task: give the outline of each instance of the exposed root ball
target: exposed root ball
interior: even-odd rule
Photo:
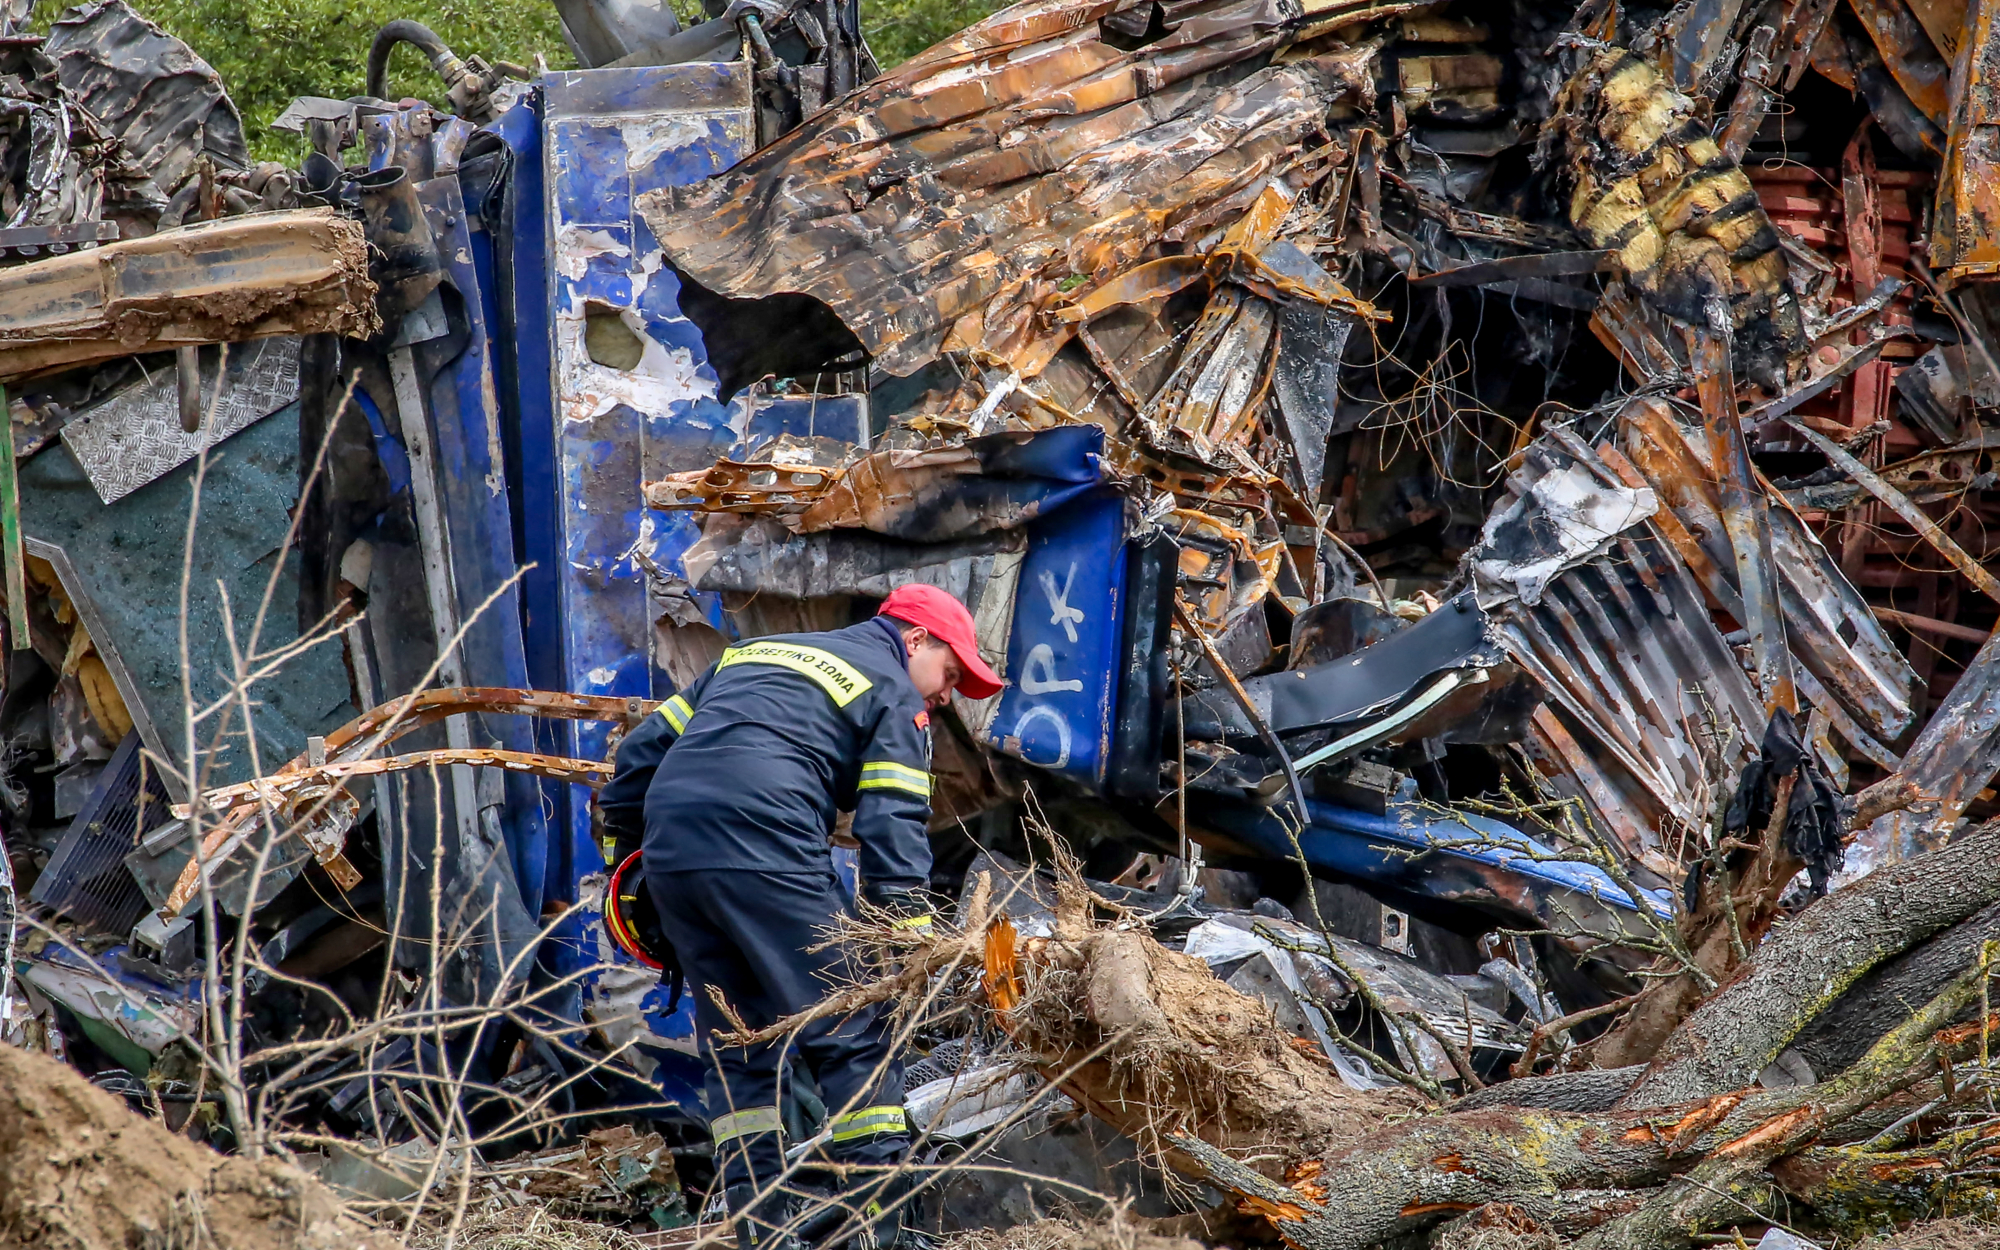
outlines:
[[[1022,1002],[1005,1016],[1008,1028],[1051,1075],[1082,1065],[1067,1081],[1069,1091],[1149,1149],[1158,1151],[1168,1135],[1189,1135],[1232,1150],[1268,1151],[1296,1160],[1355,1139],[1393,1113],[1416,1105],[1408,1094],[1364,1092],[1348,1088],[1323,1058],[1300,1050],[1267,1005],[1221,983],[1201,961],[1166,949],[1137,927],[1106,927],[1091,921],[1089,896],[1080,881],[1066,874],[1059,887],[1056,933],[1050,939],[1028,942],[1019,965],[1025,991]]]

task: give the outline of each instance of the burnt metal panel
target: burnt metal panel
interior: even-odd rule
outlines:
[[[715,181],[685,192],[640,198],[672,261],[711,291],[742,299],[803,292],[832,310],[886,371],[905,376],[936,355],[951,330],[1019,361],[1044,363],[1072,328],[1035,329],[1036,316],[1063,300],[1064,258],[1080,278],[1104,279],[1154,240],[1161,222],[1193,220],[1249,186],[1322,126],[1327,103],[1347,90],[1335,57],[1258,65],[1310,20],[1292,0],[1210,0],[1186,6],[1172,32],[1130,50],[1105,42],[1094,20],[1120,6],[1101,0],[1080,6],[1017,6],[994,15],[856,90]],[[802,322],[779,331],[803,337]]]
[[[2000,163],[2000,20],[2000,0],[1973,0],[1968,7],[1960,52],[1952,73],[1951,108],[1930,243],[1930,263],[1948,284],[2000,274],[2000,180],[1992,176]]]
[[[101,0],[66,11],[51,27],[43,50],[55,61],[60,80],[98,120],[106,125],[152,178],[161,192],[171,195],[193,172],[203,156],[224,169],[246,169],[250,163],[241,118],[215,71],[187,45],[135,11],[125,0]]]

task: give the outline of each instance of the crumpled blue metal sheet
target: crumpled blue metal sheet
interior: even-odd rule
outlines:
[[[545,117],[542,159],[550,252],[546,267],[555,396],[552,430],[562,688],[581,693],[664,698],[672,686],[652,665],[645,575],[648,562],[677,573],[680,554],[699,536],[688,520],[647,510],[640,491],[642,480],[711,463],[743,436],[742,410],[724,406],[699,333],[678,309],[679,284],[631,203],[643,191],[695,182],[733,164],[755,144],[748,72],[737,64],[696,65],[554,73],[543,80]],[[587,335],[592,318],[614,320],[637,345],[640,359],[628,369],[593,360]],[[591,870],[587,804],[573,797],[569,810],[575,872]],[[574,727],[571,755],[602,757],[606,727]]]
[[[1636,927],[1638,903],[1599,867],[1586,862],[1549,859],[1556,851],[1504,822],[1418,802],[1407,788],[1383,815],[1308,801],[1309,824],[1294,843],[1272,811],[1235,803],[1204,808],[1201,818],[1258,852],[1296,863],[1301,853],[1312,867],[1412,895],[1506,913],[1568,933],[1580,923],[1594,931]],[[1642,901],[1656,916],[1671,918],[1671,901],[1649,894]]]
[[[640,192],[697,181],[732,164],[755,145],[747,68],[733,65],[699,65],[560,73],[543,78],[539,102],[523,102],[494,125],[514,154],[512,271],[523,521],[523,556],[543,564],[527,583],[526,612],[535,685],[589,694],[664,699],[674,688],[651,659],[652,623],[645,580],[650,566],[679,576],[681,554],[700,536],[689,520],[649,510],[640,491],[643,480],[712,462],[746,434],[746,408],[718,402],[719,385],[698,331],[679,313],[679,283],[631,205]],[[693,987],[671,1013],[663,990],[635,982],[632,970],[606,977],[602,962],[637,969],[605,941],[599,913],[579,907],[566,914],[542,954],[543,973],[556,978],[581,975],[579,1008],[633,993],[650,1080],[663,1099],[700,1115],[702,1072],[693,1041]],[[590,827],[590,792],[571,785],[555,805],[546,866],[547,898],[575,901],[586,877],[605,869]],[[565,721],[548,726],[558,754],[604,758],[609,726]],[[614,321],[640,353],[632,368],[591,358],[592,319]]]

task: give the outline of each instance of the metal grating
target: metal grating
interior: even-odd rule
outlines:
[[[94,933],[124,937],[144,913],[148,905],[136,881],[123,862],[144,836],[169,821],[171,800],[155,769],[142,767],[142,748],[136,731],[125,737],[102,772],[96,789],[81,809],[30,893],[30,900]]]

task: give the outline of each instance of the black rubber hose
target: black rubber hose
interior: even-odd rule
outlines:
[[[390,56],[396,44],[407,43],[423,51],[434,68],[457,60],[454,53],[433,30],[413,20],[398,19],[385,24],[376,34],[369,50],[366,79],[366,94],[377,99],[386,99],[386,76]]]

